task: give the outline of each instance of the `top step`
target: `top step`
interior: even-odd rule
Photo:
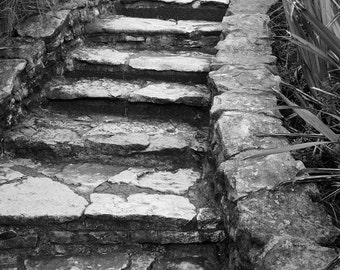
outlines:
[[[143,1],[133,0],[121,0],[118,9],[118,13],[127,16],[134,17],[167,19],[182,20],[195,20],[218,21],[222,21],[222,20],[226,13],[229,5],[229,0],[147,0]]]
[[[112,46],[116,49],[155,50],[155,51],[164,50],[176,51],[183,50],[190,50],[200,51],[206,53],[216,54],[217,50],[214,48],[220,39],[220,35],[222,31],[221,23],[216,22],[183,20],[178,21],[127,17],[118,15],[114,15],[103,19],[98,19],[86,26],[85,30],[86,40],[94,44],[104,44]]]

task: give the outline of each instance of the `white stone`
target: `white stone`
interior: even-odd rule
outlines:
[[[75,59],[95,64],[118,65],[123,65],[127,62],[129,58],[129,54],[106,48],[81,48],[76,50],[71,53],[71,57],[75,58]]]
[[[189,146],[189,143],[182,137],[178,135],[179,136],[161,135],[153,135],[155,136],[150,136],[150,144],[148,148],[145,151],[149,152],[158,151],[166,149],[183,149]]]
[[[156,33],[165,34],[169,33],[176,34],[189,34],[195,32],[207,32],[222,31],[221,23],[217,22],[197,21],[185,21],[181,20],[176,22],[176,21],[154,19],[150,18],[137,18],[129,17],[115,16],[107,19],[99,20],[94,23],[97,27],[92,30],[90,28],[89,32],[95,32],[99,27],[101,31],[107,32],[122,33],[126,34],[133,33]]]
[[[0,218],[9,218],[19,220],[42,218],[48,218],[60,222],[70,221],[80,217],[88,203],[84,198],[76,194],[69,188],[65,185],[53,181],[49,178],[41,177],[27,177],[27,179],[20,182],[0,186]]]
[[[175,195],[168,195],[150,194],[140,193],[131,195],[125,199],[117,195],[94,193],[90,195],[91,204],[85,209],[85,215],[94,217],[103,215],[115,218],[123,218],[155,216],[174,219],[181,219],[190,221],[196,216],[195,206],[189,202],[187,198]]]
[[[188,85],[169,83],[158,83],[156,84],[151,84],[132,93],[129,98],[129,101],[134,102],[143,102],[166,103],[181,103],[191,105],[208,105],[210,100],[210,93],[206,87],[201,85],[196,85],[192,86]]]
[[[194,171],[190,169],[180,169],[174,173],[165,171],[155,172],[144,169],[131,168],[123,172],[110,178],[108,181],[112,183],[121,184],[122,183],[150,189],[166,193],[172,193],[177,195],[181,195],[186,193],[190,187],[194,185],[196,181],[200,178],[200,173]]]
[[[172,55],[170,56],[166,55],[161,56],[141,56],[134,58],[130,59],[129,66],[135,69],[145,70],[166,71],[191,72],[210,72],[210,58],[190,56]]]
[[[140,87],[137,83],[133,83],[122,81],[118,81],[106,79],[100,79],[94,80],[82,79],[84,80],[79,80],[73,83],[58,82],[57,80],[55,83],[56,85],[51,86],[49,92],[48,90],[47,97],[50,99],[65,99],[88,98],[127,98],[131,92],[138,90]]]

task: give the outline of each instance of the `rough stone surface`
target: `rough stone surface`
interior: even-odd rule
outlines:
[[[270,36],[270,30],[268,24],[270,20],[269,16],[264,14],[256,13],[258,14],[238,14],[224,17],[222,22],[223,32],[227,34],[234,32],[238,32],[247,34],[247,36],[251,36],[257,38]]]
[[[141,88],[140,84],[132,82],[122,81],[118,81],[107,79],[98,79],[94,80],[82,79],[75,81],[70,81],[63,79],[56,79],[49,85],[49,89],[46,96],[50,99],[66,99],[89,98],[108,98],[112,99],[117,98],[125,99],[128,98],[131,92],[136,91]]]
[[[281,121],[275,118],[262,115],[237,112],[224,112],[219,119],[216,124],[214,136],[217,143],[217,145],[214,151],[219,157],[219,159],[223,161],[227,158],[246,150],[259,149],[264,149],[281,147],[288,144],[287,140],[269,137],[258,137],[260,133],[266,134],[287,133],[287,132],[281,125]]]
[[[100,32],[113,33],[122,33],[126,34],[130,33],[139,34],[143,33],[154,34],[160,33],[169,34],[187,34],[196,35],[200,33],[218,32],[222,31],[221,23],[216,22],[194,21],[170,21],[148,18],[138,18],[130,17],[115,16],[95,21],[94,23],[86,28],[86,33],[96,33]]]
[[[211,55],[201,53],[185,52],[171,53],[162,51],[158,52],[151,52],[153,51],[130,53],[122,52],[104,47],[88,48],[90,47],[82,47],[71,52],[67,61],[68,64],[67,69],[71,71],[74,70],[73,59],[93,64],[116,66],[124,66],[125,68],[130,67],[137,70],[171,71],[184,72],[210,72],[210,65]]]
[[[30,17],[17,27],[18,34],[23,37],[44,38],[48,38],[52,36],[57,33],[57,32],[62,26],[65,23],[70,12],[69,10],[62,10],[58,11],[52,11],[48,12],[44,15],[39,15]]]
[[[25,265],[27,270],[36,270],[59,269],[64,269],[85,270],[89,269],[104,270],[122,270],[127,268],[129,263],[129,257],[127,253],[117,253],[103,256],[97,255],[99,256],[75,257],[58,257],[51,259],[40,259],[42,260],[34,259],[30,259],[25,261]]]
[[[271,91],[272,88],[279,89],[279,84],[281,80],[279,76],[273,75],[271,71],[263,66],[259,65],[252,66],[230,65],[225,65],[216,71],[212,71],[208,74],[212,81],[217,93],[222,93],[226,91],[230,91],[251,93],[255,90],[261,90],[265,92]]]
[[[239,216],[237,234],[240,238],[249,237],[258,243],[262,243],[266,244],[273,236],[279,236],[284,234],[307,239],[314,241],[320,244],[328,244],[332,243],[339,232],[333,225],[330,217],[321,205],[312,201],[308,193],[302,188],[293,186],[282,190],[270,191],[263,190],[252,194],[245,198],[237,201],[237,209]]]
[[[94,98],[120,99],[129,101],[130,102],[143,102],[163,104],[164,103],[175,103],[199,106],[208,106],[210,99],[210,91],[203,85],[189,85],[174,83],[143,82],[144,81],[129,82],[117,80],[103,79],[89,80],[83,79],[78,81],[56,80],[51,84],[47,93],[47,97],[50,99],[61,99]]]
[[[26,177],[28,178],[20,182],[7,184],[0,186],[0,203],[2,207],[0,209],[0,221],[12,220],[15,222],[24,222],[28,220],[32,220],[42,218],[59,222],[63,222],[73,220],[80,217],[88,203],[85,199],[72,192],[67,186],[53,181],[49,178],[37,177]]]
[[[295,161],[289,153],[283,153],[257,158],[252,158],[244,160],[242,159],[247,155],[257,154],[257,151],[251,151],[249,152],[245,152],[236,156],[232,159],[222,163],[219,169],[222,173],[226,188],[226,192],[229,200],[236,200],[253,192],[263,189],[272,189],[277,185],[285,182],[294,180],[295,177],[298,171],[304,169],[304,164],[300,161]]]
[[[155,261],[156,257],[155,255],[151,254],[138,254],[136,255],[131,257],[131,261],[130,270],[147,270],[151,268],[154,261]]]
[[[124,171],[117,175],[110,178],[108,181],[115,184],[125,184],[132,185],[145,188],[149,188],[156,191],[178,195],[182,195],[188,192],[189,187],[193,186],[200,177],[200,173],[194,171],[190,169],[180,169],[174,173],[163,171],[158,172],[142,169],[131,168],[128,170]]]
[[[22,59],[0,59],[0,102],[1,104],[2,100],[10,96],[11,95],[15,84],[15,80],[16,80],[18,75],[23,71],[26,66],[26,61]]]
[[[14,128],[8,135],[8,151],[12,151],[29,156],[35,155],[41,151],[45,159],[49,157],[55,159],[56,157],[73,158],[78,160],[99,162],[97,160],[105,159],[105,157],[116,158],[136,153],[161,153],[165,151],[189,151],[201,147],[204,149],[205,142],[196,141],[197,129],[189,125],[184,123],[156,121],[151,120],[135,121],[112,116],[94,115],[91,117],[71,117],[54,113],[49,113],[39,111],[26,118],[21,125]]]
[[[189,55],[185,56],[177,55],[179,56],[171,56],[165,55],[163,56],[141,56],[134,58],[130,59],[129,66],[135,69],[142,70],[168,71],[189,72],[210,72],[210,58],[204,57],[193,57]]]
[[[270,7],[271,6],[277,2],[274,0],[262,0],[256,1],[242,0],[238,0],[236,1],[232,1],[231,6],[230,4],[229,11],[233,14],[258,14],[256,13],[262,14],[266,14]]]
[[[129,53],[124,52],[120,52],[112,49],[106,48],[102,48],[98,49],[96,48],[82,47],[84,48],[79,48],[71,52],[71,57],[77,59],[77,60],[87,62],[92,64],[113,65],[125,65],[129,58]],[[67,67],[72,70],[71,66]]]
[[[278,110],[274,109],[277,105],[277,100],[274,94],[257,94],[233,92],[226,92],[222,94],[215,96],[210,112],[211,116],[216,119],[225,111],[230,111],[249,112],[263,114],[270,116],[281,116]]]
[[[154,84],[150,84],[145,87],[138,90],[132,93],[129,99],[130,102],[141,102],[164,103],[177,103],[190,105],[201,106],[208,106],[210,99],[210,93],[206,87],[202,85],[195,85],[193,86],[180,84],[170,83],[156,83]]]
[[[180,219],[190,221],[196,216],[195,206],[190,203],[188,199],[180,196],[172,195],[145,194],[143,193],[131,195],[125,199],[119,196],[107,194],[92,193],[90,199],[91,199],[91,203],[85,211],[85,215],[92,217],[101,216],[105,216],[113,218],[119,218],[128,219],[135,218],[142,219],[148,216],[156,216],[160,218],[175,219]]]
[[[255,264],[255,270],[272,270],[297,269],[301,270],[320,269],[324,269],[337,255],[334,249],[320,246],[309,240],[302,238],[295,238],[287,236],[275,237],[265,246],[263,253],[259,255],[259,262]],[[340,266],[336,266],[334,269],[338,270]]]
[[[85,194],[93,192],[94,189],[114,175],[120,172],[123,169],[115,166],[99,164],[91,163],[82,163],[80,164],[69,164],[63,168],[63,170],[54,175],[56,178],[64,183],[72,186],[76,190],[81,193],[85,193]]]

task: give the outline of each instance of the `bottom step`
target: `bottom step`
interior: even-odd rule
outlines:
[[[24,254],[16,255],[9,252],[0,252],[0,269],[5,270],[60,270],[64,269],[79,270],[174,270],[219,270],[223,268],[219,258],[221,250],[217,245],[190,245],[186,246],[173,246],[125,247],[117,247],[118,250],[106,252],[108,249],[104,248],[97,253],[83,254],[78,254],[67,256],[60,256],[48,257],[44,256],[32,257],[25,256]]]

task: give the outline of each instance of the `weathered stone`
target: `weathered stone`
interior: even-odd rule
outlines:
[[[222,22],[223,31],[227,34],[236,31],[241,32],[251,36],[257,37],[257,38],[270,36],[270,31],[268,25],[270,19],[268,15],[262,14],[235,14],[237,15],[225,16]]]
[[[93,191],[97,187],[104,182],[105,182],[111,177],[122,170],[122,168],[115,166],[91,163],[82,163],[80,164],[70,164],[66,166],[63,170],[55,175],[56,178],[66,184],[72,185],[72,189],[73,188],[82,193],[89,193]]]
[[[20,59],[24,59],[27,61],[26,70],[29,76],[33,77],[34,73],[38,67],[42,67],[43,65],[42,61],[45,50],[45,43],[41,40],[28,40],[19,38],[17,39],[12,39],[9,41],[4,43],[0,49],[0,58]]]
[[[146,270],[151,269],[152,265],[154,262],[156,258],[156,255],[152,254],[147,254],[140,254],[134,255],[131,257],[131,261],[130,270]]]
[[[210,230],[216,229],[219,224],[220,224],[221,220],[220,216],[217,214],[215,209],[209,208],[200,208],[198,212],[197,217],[198,229],[202,229],[200,230],[207,229],[212,229]]]
[[[56,34],[65,23],[67,19],[70,12],[69,10],[61,10],[57,11],[50,11],[43,15],[39,15],[30,17],[17,27],[18,34],[23,37],[43,38],[47,38],[51,37]]]
[[[25,265],[27,270],[34,270],[57,269],[70,269],[85,270],[89,269],[104,270],[122,270],[127,268],[129,263],[129,257],[127,253],[116,253],[108,255],[103,256],[99,255],[98,256],[76,257],[57,257],[50,259],[31,259],[25,260]]]
[[[86,27],[86,33],[110,33],[139,34],[147,33],[152,35],[161,33],[168,34],[181,34],[196,35],[204,33],[215,32],[220,32],[222,29],[221,24],[216,22],[194,21],[170,21],[148,18],[123,17],[121,16],[114,16],[107,18],[98,20],[91,24]]]
[[[145,188],[149,188],[153,190],[162,192],[166,193],[170,193],[180,195],[187,193],[189,188],[195,184],[200,177],[200,173],[194,171],[190,169],[180,169],[175,173],[163,171],[157,172],[150,170],[144,169],[130,168],[130,169],[110,178],[108,181],[115,184],[125,184],[132,185]]]
[[[210,110],[211,117],[217,119],[223,112],[228,111],[250,112],[253,113],[264,114],[270,116],[275,116],[279,117],[281,115],[278,110],[274,109],[277,105],[277,100],[274,94],[261,94],[263,95],[249,93],[231,92],[225,92],[224,94],[218,95],[214,97],[213,104]]]
[[[22,173],[5,166],[2,166],[2,164],[0,164],[0,185],[5,183],[13,181],[22,179],[25,176]]]
[[[248,152],[244,152],[236,156],[232,159],[222,163],[219,169],[223,176],[226,188],[226,192],[228,195],[228,200],[236,200],[253,192],[263,189],[272,189],[277,185],[288,181],[292,181],[300,170],[304,169],[304,164],[300,161],[295,161],[288,151],[287,153],[276,154],[258,158],[242,159],[246,156],[258,153],[258,151],[250,151]]]
[[[147,120],[135,121],[112,116],[110,117],[103,115],[93,115],[92,118],[88,117],[70,117],[67,114],[63,115],[51,112],[37,112],[29,116],[20,124],[11,130],[7,135],[7,140],[6,149],[21,156],[48,159],[64,158],[74,163],[74,159],[84,162],[94,162],[114,160],[115,164],[130,166],[151,166],[144,163],[152,162],[153,167],[157,164],[160,157],[166,155],[173,154],[174,158],[179,159],[176,153],[181,154],[193,151],[190,147],[204,147],[205,141],[196,141],[197,128],[191,126],[187,124],[178,122],[167,122],[159,120]],[[138,153],[147,156],[155,153],[159,153],[158,157],[138,160],[131,159],[129,155]],[[125,162],[130,158],[130,163]]]
[[[248,197],[241,199],[237,202],[237,210],[239,213],[236,242],[244,238],[253,239],[254,242],[266,244],[274,236],[279,236],[284,234],[307,239],[314,241],[320,244],[330,244],[339,233],[338,229],[333,226],[331,219],[321,204],[314,203],[304,189],[297,186],[298,187],[290,187],[282,190],[270,191],[263,190],[249,195]]]
[[[196,216],[195,206],[190,203],[188,199],[180,196],[172,195],[145,194],[143,193],[131,195],[125,199],[119,196],[108,194],[93,193],[90,197],[91,203],[85,211],[85,214],[90,217],[105,216],[112,218],[128,219],[135,218],[143,220],[146,217],[155,216],[159,218],[170,219],[178,219],[190,221]]]
[[[225,234],[224,230],[204,231],[171,231],[161,230],[157,231],[150,230],[146,231],[135,231],[131,232],[131,236],[134,241],[142,243],[168,244],[189,244],[194,243],[215,242],[219,242],[225,239]]]
[[[82,47],[84,48],[79,48],[71,52],[70,57],[75,59],[93,64],[114,65],[122,65],[126,64],[129,58],[129,54],[124,52],[120,52],[112,49],[104,48],[96,48]],[[73,68],[72,63],[68,68],[69,70],[73,70]]]
[[[96,136],[88,136],[85,142],[89,147],[95,149],[95,151],[99,151],[104,154],[115,154],[122,155],[130,153],[136,151],[140,151],[146,149],[150,145],[149,136],[145,134],[133,133],[118,133],[108,137]]]
[[[284,133],[288,132],[281,126],[282,122],[278,119],[262,115],[237,112],[224,112],[219,119],[216,124],[214,135],[216,144],[214,152],[219,156],[219,160],[223,161],[227,158],[246,150],[275,148],[284,146],[288,144],[286,140],[282,139],[269,137],[269,134]],[[259,137],[260,133],[268,134],[268,137]]]
[[[271,6],[277,2],[274,0],[260,0],[255,2],[251,0],[238,0],[236,1],[232,1],[231,5],[230,5],[229,9],[232,14],[258,14],[256,13],[262,14],[266,14]]]
[[[264,248],[263,253],[259,255],[254,268],[256,270],[276,270],[297,269],[301,270],[320,269],[324,269],[337,255],[334,249],[320,246],[309,240],[302,238],[295,238],[287,236],[281,237],[274,237],[270,241]],[[340,269],[338,265],[333,269]]]
[[[252,53],[260,55],[271,55],[272,51],[269,41],[260,37],[259,37],[240,32],[230,32],[224,40],[219,41],[216,47],[218,50],[220,55],[224,54],[225,55],[244,52],[248,54]]]
[[[185,55],[164,55],[162,56],[138,56],[134,58],[131,58],[129,62],[129,66],[135,69],[142,70],[169,71],[186,72],[210,72],[210,57],[205,57]]]
[[[50,99],[66,99],[89,98],[107,98],[112,99],[117,98],[126,99],[129,97],[130,93],[139,90],[141,86],[139,84],[123,81],[116,81],[108,79],[100,79],[94,80],[83,79],[75,81],[54,80],[49,89],[46,96]]]
[[[0,250],[22,248],[35,248],[37,244],[38,240],[38,236],[36,233],[32,233],[28,232],[28,233],[11,238],[2,240],[1,238],[0,241]],[[1,268],[1,264],[0,266]]]
[[[281,81],[280,77],[272,74],[268,69],[263,66],[259,65],[251,66],[229,65],[225,65],[218,70],[210,72],[209,75],[216,89],[217,93],[222,93],[226,91],[245,92],[251,93],[255,90],[261,90],[265,92],[271,91],[272,88],[279,89],[279,84]]]
[[[202,270],[207,269],[200,265],[199,259],[196,258],[191,261],[189,260],[191,259],[185,260],[187,259],[177,260],[173,260],[161,261],[155,264],[153,268],[155,270],[169,270],[173,269],[180,270]],[[194,260],[196,259],[197,261]]]
[[[4,99],[9,97],[11,94],[15,94],[13,92],[15,86],[15,82],[19,74],[25,69],[26,65],[26,61],[22,59],[0,59],[0,103],[2,103]]]
[[[0,209],[0,221],[5,222],[10,221],[15,222],[24,223],[28,220],[45,219],[58,222],[63,222],[73,220],[80,217],[88,204],[86,200],[72,192],[68,187],[59,183],[53,181],[49,178],[37,177],[27,177],[27,179],[19,183],[13,183],[0,186],[0,203],[2,207]]]
[[[266,53],[249,51],[231,52],[230,52],[223,50],[224,51],[219,51],[213,59],[212,57],[212,65],[215,69],[221,67],[225,65],[245,65],[254,66],[260,64],[265,64],[272,65],[276,63],[277,58],[274,56]]]
[[[140,102],[165,103],[177,103],[189,105],[202,106],[208,106],[210,99],[210,92],[205,86],[201,85],[195,85],[193,86],[180,84],[170,83],[153,83],[155,84],[150,84],[132,93],[131,94],[128,100],[131,102]]]
[[[50,99],[61,99],[94,98],[121,99],[133,102],[143,102],[163,104],[164,103],[176,103],[199,106],[208,106],[210,99],[210,91],[203,85],[188,85],[176,83],[140,82],[129,82],[117,80],[103,79],[89,80],[85,79],[74,81],[56,79],[51,83],[47,92],[47,97]]]

